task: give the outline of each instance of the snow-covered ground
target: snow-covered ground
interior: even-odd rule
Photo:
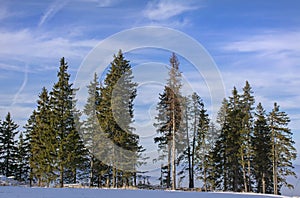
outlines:
[[[0,186],[0,198],[107,198],[145,198],[201,198],[258,198],[279,197],[283,197],[285,196],[263,195],[259,194],[227,193],[215,193],[193,192],[187,192],[150,190],[132,190],[110,189],[86,189],[64,188],[63,189],[57,188],[34,188],[22,187],[4,186]]]

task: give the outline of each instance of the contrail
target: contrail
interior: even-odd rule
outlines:
[[[61,1],[57,0],[53,2],[48,8],[45,13],[41,18],[38,25],[39,27],[43,25],[46,21],[50,19],[59,11],[69,2],[69,0]]]
[[[18,98],[20,94],[23,90],[27,84],[28,78],[28,64],[26,64],[25,67],[24,75],[24,79],[22,84],[17,93],[15,94],[11,104],[12,107],[15,103],[16,105],[17,99]]]

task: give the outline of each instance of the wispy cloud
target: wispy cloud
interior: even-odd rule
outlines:
[[[55,16],[55,14],[61,10],[69,1],[70,0],[61,1],[57,0],[53,2],[47,9],[43,15],[40,19],[38,26],[42,26],[46,21],[51,19],[51,18]]]
[[[300,30],[296,31],[281,31],[279,32],[273,31],[245,37],[240,39],[237,41],[226,43],[222,50],[241,53],[256,53],[258,59],[265,59],[274,60],[278,63],[284,65],[285,67],[289,65],[295,65],[295,63],[299,62],[300,58]]]
[[[144,16],[151,20],[158,21],[166,20],[178,15],[182,14],[185,12],[197,9],[199,8],[195,5],[189,4],[185,1],[176,1],[166,0],[162,0],[158,1],[156,0],[154,1],[150,1],[147,5],[146,9],[144,12]]]
[[[93,39],[89,40],[73,40],[67,37],[57,37],[44,34],[37,33],[33,31],[26,29],[16,31],[0,31],[0,49],[0,57],[7,57],[11,58],[14,57],[23,58],[27,58],[31,60],[35,58],[48,58],[46,59],[57,58],[63,56],[76,58],[80,57],[81,58],[93,47],[99,42]]]
[[[11,15],[10,12],[8,12],[7,8],[3,6],[1,7],[0,8],[0,20],[2,20],[10,16]]]

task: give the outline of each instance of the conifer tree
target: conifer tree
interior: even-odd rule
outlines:
[[[17,146],[17,140],[15,140],[15,137],[18,133],[18,126],[12,119],[10,112],[8,112],[5,118],[0,124],[0,145],[1,147],[0,154],[1,174],[7,176],[5,177],[14,176],[16,172],[16,168]]]
[[[205,110],[204,104],[201,98],[199,97],[198,96],[199,112],[199,118],[196,136],[197,143],[196,150],[196,155],[197,167],[199,171],[198,179],[201,179],[203,182],[204,190],[207,191],[208,189],[208,173],[210,145],[208,143],[208,137],[210,121],[209,116],[206,109]]]
[[[110,68],[104,80],[103,85],[100,90],[100,102],[98,108],[98,117],[101,128],[106,136],[112,142],[109,146],[109,153],[106,154],[106,158],[111,157],[112,186],[115,187],[122,185],[127,185],[133,181],[136,176],[136,168],[138,165],[138,159],[142,149],[139,145],[139,137],[134,132],[135,129],[130,125],[133,123],[133,102],[136,96],[136,88],[137,84],[133,82],[133,77],[131,67],[128,61],[124,57],[122,51],[120,50],[111,63]],[[119,170],[116,170],[118,166]]]
[[[58,167],[59,175],[60,187],[64,186],[64,181],[66,178],[68,182],[75,182],[76,178],[76,169],[79,168],[79,161],[82,157],[83,144],[81,140],[78,132],[76,128],[76,120],[78,116],[74,110],[75,94],[76,90],[72,86],[70,82],[70,74],[67,73],[68,66],[64,58],[61,58],[59,70],[57,75],[58,81],[54,85],[50,94],[50,104],[52,111],[55,116],[53,118],[53,127],[55,131],[57,143],[56,141],[57,160],[56,163]]]
[[[24,127],[26,136],[26,138],[25,138],[28,143],[28,158],[29,174],[28,176],[30,188],[32,185],[32,184],[34,177],[32,165],[32,161],[33,157],[32,142],[33,144],[32,137],[36,136],[35,135],[36,119],[36,114],[37,116],[36,110],[34,110],[27,121],[27,122]]]
[[[253,153],[252,145],[251,145],[253,133],[253,109],[254,109],[253,105],[255,101],[254,99],[253,92],[250,85],[248,81],[246,81],[246,83],[243,89],[243,93],[241,96],[241,115],[242,116],[241,140],[240,155],[243,174],[244,188],[244,192],[252,191],[252,173],[253,169],[251,164]]]
[[[30,177],[37,180],[39,186],[45,185],[49,186],[51,182],[55,180],[57,176],[56,173],[56,160],[57,156],[56,149],[57,142],[56,141],[56,134],[53,128],[53,117],[54,117],[50,108],[50,100],[49,95],[47,90],[44,86],[37,102],[37,108],[34,112],[31,118],[29,119],[26,127],[29,134],[30,142],[29,140],[30,148],[30,152],[31,152],[29,161],[31,170],[31,174]]]
[[[279,109],[279,105],[275,102],[273,109],[268,115],[269,127],[271,131],[272,158],[273,176],[273,190],[274,194],[280,194],[280,190],[283,185],[289,188],[293,188],[293,185],[287,182],[287,176],[297,176],[293,170],[293,166],[292,161],[296,159],[296,150],[294,146],[295,143],[292,138],[293,133],[291,131],[288,127],[290,120],[287,114]]]
[[[265,111],[260,102],[257,106],[255,115],[256,119],[254,123],[254,131],[252,143],[254,153],[253,154],[253,160],[254,174],[256,182],[256,191],[259,193],[272,193],[272,187],[273,189],[272,180],[272,155],[271,136],[271,132],[268,126],[266,115]]]
[[[18,142],[17,145],[16,167],[16,170],[15,177],[18,181],[23,182],[27,181],[29,177],[28,178],[29,172],[29,154],[30,150],[29,149],[29,145],[28,138],[24,137],[23,132],[21,132],[19,136]]]
[[[100,124],[98,120],[98,114],[97,109],[100,102],[100,85],[98,81],[98,77],[95,72],[93,80],[88,86],[88,93],[89,95],[83,112],[86,117],[83,123],[82,130],[82,135],[85,145],[89,152],[90,174],[89,172],[90,187],[91,185],[92,187],[97,180],[98,186],[100,185],[101,176],[107,168],[100,160],[105,153],[106,147],[105,135],[101,129]]]
[[[168,159],[168,164],[170,161],[171,165],[170,165],[172,172],[172,180],[171,178],[172,189],[176,189],[176,177],[177,173],[176,170],[176,166],[178,162],[179,153],[183,151],[180,149],[180,145],[182,145],[182,141],[184,136],[180,128],[183,117],[181,107],[182,109],[182,97],[180,92],[181,86],[181,73],[179,70],[179,62],[174,52],[170,58],[170,65],[169,78],[165,87],[164,93],[160,96],[165,98],[160,98],[164,100],[161,105],[165,105],[166,107],[162,109],[157,118],[157,125],[163,125],[158,127],[158,132],[164,131],[159,138],[162,140],[157,139],[154,141],[158,142],[162,142],[168,147],[167,151]],[[162,127],[166,127],[166,129],[161,130]],[[160,105],[159,103],[158,108],[161,108]]]

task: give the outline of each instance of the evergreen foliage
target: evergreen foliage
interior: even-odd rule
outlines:
[[[17,167],[17,163],[16,161],[18,148],[17,147],[17,140],[15,140],[15,137],[18,133],[18,125],[13,121],[10,113],[8,112],[5,118],[0,124],[0,149],[1,147],[0,154],[0,158],[1,172],[0,174],[4,175],[7,177],[11,176],[15,176]]]

